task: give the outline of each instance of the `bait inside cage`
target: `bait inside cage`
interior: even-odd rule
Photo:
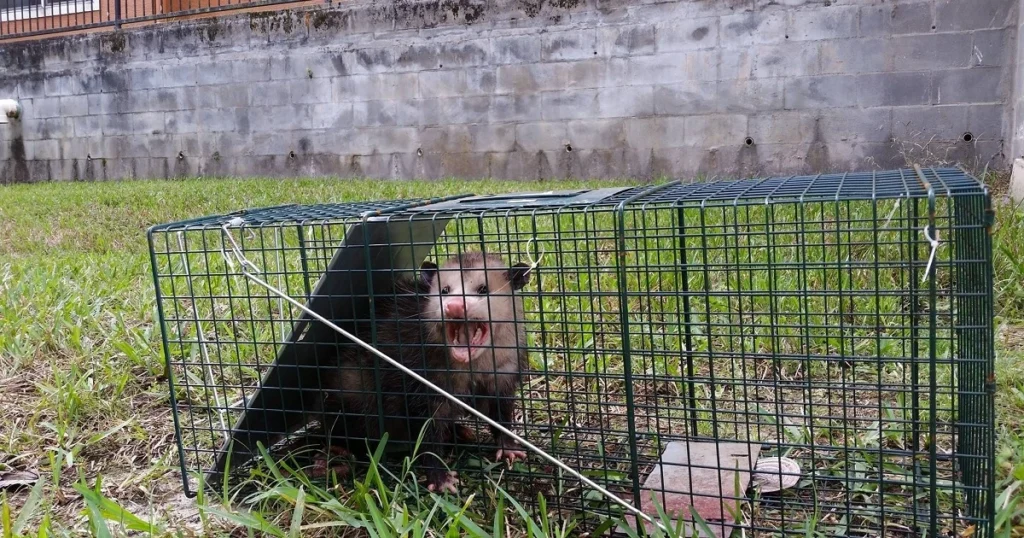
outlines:
[[[692,521],[695,511],[719,537],[739,528],[758,535],[935,536],[946,533],[990,536],[994,503],[993,312],[989,193],[983,184],[957,169],[907,169],[894,171],[636,186],[628,188],[266,208],[155,226],[149,236],[185,492],[194,495],[199,477],[214,481],[257,458],[256,442],[268,448],[302,437],[311,440],[330,418],[316,403],[325,397],[323,357],[354,343],[244,274],[229,254],[234,247],[259,270],[260,279],[372,345],[386,320],[374,319],[374,305],[393,292],[397,276],[416,278],[421,264],[475,249],[497,255],[508,264],[539,259],[522,296],[528,367],[516,393],[513,432],[656,519],[651,501],[680,510],[672,516]],[[538,509],[538,494],[555,517],[581,517],[589,528],[625,514],[606,496],[534,454],[508,468],[495,462],[487,425],[472,416],[463,418],[481,437],[458,445],[451,460],[468,490],[497,481],[523,504]],[[792,476],[773,475],[757,465],[774,457],[797,464]],[[409,391],[411,380],[377,390]]]

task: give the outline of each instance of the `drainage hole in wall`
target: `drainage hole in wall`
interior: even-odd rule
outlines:
[[[565,147],[565,151],[568,152],[572,152],[573,150],[571,144],[566,144]]]
[[[965,132],[961,137],[964,142],[970,142],[974,140],[973,134],[969,132]]]
[[[417,152],[417,156],[422,157],[423,153],[421,148],[418,148],[416,154]]]
[[[288,155],[288,158],[291,159],[295,159],[296,155],[294,151],[290,151]]]
[[[750,137],[746,137],[744,141],[744,144],[747,146],[751,146],[754,144],[754,140]]]
[[[91,161],[92,159],[91,154],[87,154],[87,161]]]
[[[185,153],[184,155],[183,151],[180,151],[177,157],[180,161],[181,160],[185,158]]]

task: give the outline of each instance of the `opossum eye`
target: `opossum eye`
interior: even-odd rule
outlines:
[[[487,285],[481,285],[477,290],[479,294],[484,295],[488,293],[489,291]]]
[[[446,286],[441,289],[441,293],[442,295],[446,295],[450,293],[450,286]]]

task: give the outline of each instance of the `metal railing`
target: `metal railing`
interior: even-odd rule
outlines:
[[[119,29],[124,25],[140,25],[150,22],[234,11],[276,5],[313,3],[308,0],[0,0],[0,43],[29,37],[59,34],[71,34],[103,28]]]

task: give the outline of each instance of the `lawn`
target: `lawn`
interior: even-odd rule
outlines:
[[[330,492],[280,483],[268,489],[262,503],[267,512],[233,511],[210,499],[186,500],[181,489],[146,242],[145,229],[153,224],[250,207],[295,203],[419,197],[599,185],[595,182],[530,184],[487,181],[400,182],[307,180],[193,180],[125,183],[77,183],[12,186],[0,190],[0,380],[0,476],[17,469],[39,473],[38,487],[6,488],[0,525],[5,533],[36,535],[41,528],[51,535],[102,534],[107,519],[113,536],[129,528],[144,529],[158,535],[228,535],[239,528],[258,524],[260,516],[287,530],[293,518],[311,523],[336,521],[367,522],[380,537],[405,535],[387,530],[429,514],[433,521],[431,535],[462,534],[481,521],[496,525],[491,516],[458,517],[459,507],[424,499],[405,506],[378,490],[376,495],[349,494],[342,502],[330,502]],[[998,517],[1001,536],[1024,536],[1024,342],[1024,219],[1024,214],[1006,202],[998,202],[994,240],[996,277]],[[511,516],[505,523],[518,534],[555,535],[542,520],[527,522]]]

